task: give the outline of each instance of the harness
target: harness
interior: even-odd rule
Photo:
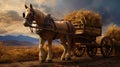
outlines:
[[[73,34],[74,33],[74,29],[72,28],[72,24],[69,22],[65,22],[67,26],[68,30],[68,31],[65,32],[72,33]],[[59,32],[55,32],[55,34],[53,38],[54,40],[56,38]]]
[[[53,19],[51,16],[46,16],[45,19],[44,27],[47,28],[51,28],[52,30],[56,30],[56,28],[57,28]]]
[[[46,23],[43,24],[43,28],[42,26],[40,30],[39,26],[38,29],[36,26],[36,33],[40,35],[42,38],[43,36],[46,31],[50,31],[54,32],[54,35],[52,39],[55,39],[57,37],[58,33],[60,33],[57,29],[57,28],[53,19],[51,16],[46,16],[44,22]],[[66,22],[67,28],[68,26],[68,31],[65,32],[71,33],[73,32],[73,30],[72,25],[68,22]],[[35,14],[34,12],[32,17],[33,17],[34,20],[34,16]],[[31,27],[32,27],[32,26],[31,25]],[[61,33],[62,33],[62,32],[61,31]]]
[[[66,22],[66,23],[68,30],[67,32],[70,33],[74,32],[73,31],[73,30],[70,23],[68,22]]]
[[[39,33],[42,38],[43,36],[43,34],[47,31],[51,31],[55,33],[54,34],[53,38],[51,39],[55,39],[57,37],[58,33],[59,32],[55,32],[53,31],[57,31],[57,28],[54,21],[52,17],[46,16],[44,22],[46,23],[43,24],[43,28],[36,30],[36,32],[38,35]]]

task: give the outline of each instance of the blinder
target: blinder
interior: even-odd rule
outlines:
[[[35,12],[34,11],[30,13],[29,12],[30,17],[29,21],[34,21],[35,17]]]
[[[25,13],[24,11],[22,16],[23,16],[24,19],[25,17]]]

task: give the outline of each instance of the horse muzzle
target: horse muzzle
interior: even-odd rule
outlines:
[[[27,27],[29,27],[31,24],[30,25],[29,21],[25,20],[24,22],[24,26]]]
[[[24,26],[26,27],[30,26],[26,23],[24,23]]]

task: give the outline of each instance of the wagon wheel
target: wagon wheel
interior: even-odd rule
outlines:
[[[98,49],[94,46],[87,46],[87,52],[88,56],[92,57],[96,56],[97,50]]]
[[[73,52],[76,57],[80,57],[84,55],[85,51],[85,47],[81,47],[81,45],[74,45],[73,50]]]
[[[104,57],[110,57],[112,55],[113,47],[113,43],[110,37],[104,37],[101,42],[101,52]]]

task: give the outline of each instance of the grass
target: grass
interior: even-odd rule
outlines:
[[[39,53],[38,47],[32,46],[34,47],[22,46],[4,46],[1,42],[0,44],[0,63],[7,63],[12,62],[27,61],[38,60],[38,51]],[[53,50],[54,57],[60,57],[62,53],[63,49],[62,50],[62,46],[57,46],[53,45],[52,48],[52,52]],[[46,48],[46,47],[47,46],[43,47]]]

